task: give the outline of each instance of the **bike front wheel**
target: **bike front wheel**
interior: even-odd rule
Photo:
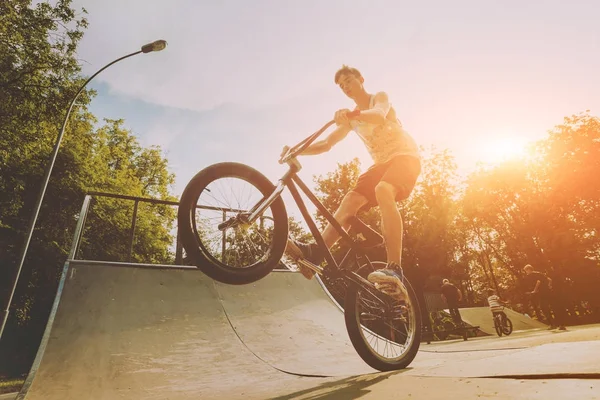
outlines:
[[[513,330],[513,325],[511,320],[507,317],[505,317],[503,322],[502,333],[507,336],[511,334]]]
[[[383,305],[377,299],[377,294],[360,285],[353,283],[347,289],[345,303],[345,321],[350,340],[358,354],[369,366],[380,371],[390,371],[406,368],[414,359],[419,349],[421,338],[421,313],[415,292],[405,277],[404,283],[408,291],[409,299],[405,302],[395,302]],[[364,266],[358,272],[364,279],[372,269]],[[385,268],[386,264],[382,262],[373,262],[374,269]]]
[[[275,186],[265,176],[255,169],[240,163],[227,162],[212,165],[197,173],[186,186],[181,198],[178,211],[178,231],[180,241],[190,261],[208,276],[223,283],[232,284],[246,284],[254,282],[268,275],[279,262],[285,250],[288,232],[288,222],[286,210],[282,198],[278,196],[255,221],[249,221],[248,217],[266,199],[274,192]]]
[[[494,327],[496,332],[499,337],[501,337],[503,333],[503,329],[501,324],[500,317],[494,317]]]

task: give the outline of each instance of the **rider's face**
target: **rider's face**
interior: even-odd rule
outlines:
[[[359,78],[352,74],[343,74],[340,78],[338,82],[339,85],[342,90],[348,97],[353,98],[362,90],[363,79]]]

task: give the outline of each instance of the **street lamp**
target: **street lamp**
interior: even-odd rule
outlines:
[[[77,98],[89,82],[101,72],[112,65],[122,60],[141,53],[149,53],[164,50],[167,44],[166,40],[158,40],[142,46],[140,50],[117,59],[106,65],[90,77],[81,87],[71,101],[63,122],[61,130],[56,141],[50,161],[45,174],[41,190],[37,199],[34,212],[31,219],[28,230],[25,243],[20,256],[20,260],[16,275],[13,282],[12,290],[5,308],[3,311],[2,324],[0,328],[0,341],[8,318],[9,311],[28,249],[35,226],[42,202],[63,136],[68,120],[71,111]]]

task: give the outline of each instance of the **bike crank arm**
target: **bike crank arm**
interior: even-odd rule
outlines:
[[[322,267],[316,265],[304,259],[299,259],[295,261],[302,266],[308,268],[316,273],[323,276],[324,270]]]

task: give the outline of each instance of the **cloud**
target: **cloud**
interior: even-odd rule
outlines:
[[[600,108],[595,91],[600,60],[594,19],[599,7],[593,3],[572,7],[553,1],[540,8],[511,1],[499,3],[464,0],[456,2],[400,2],[393,0],[362,2],[308,0],[294,3],[275,0],[204,2],[177,0],[163,2],[107,0],[92,2],[76,0],[74,6],[88,8],[90,25],[79,47],[79,56],[84,62],[84,73],[91,74],[109,62],[158,38],[169,41],[164,52],[137,55],[108,68],[93,81],[102,90],[91,106],[97,117],[123,118],[145,145],[157,144],[164,148],[177,175],[178,188],[200,168],[216,161],[237,161],[249,163],[276,179],[283,170],[276,163],[281,146],[297,143],[330,119],[336,109],[351,106],[333,83],[333,74],[343,63],[355,66],[362,70],[368,91],[387,90],[405,127],[412,133],[419,144],[451,148],[465,165],[477,156],[469,147],[474,139],[508,127],[533,141],[565,116],[588,108]],[[368,164],[369,158],[357,137],[349,137],[328,155],[305,159],[303,177],[334,170],[335,164],[359,156]],[[569,47],[569,57],[555,57]]]

